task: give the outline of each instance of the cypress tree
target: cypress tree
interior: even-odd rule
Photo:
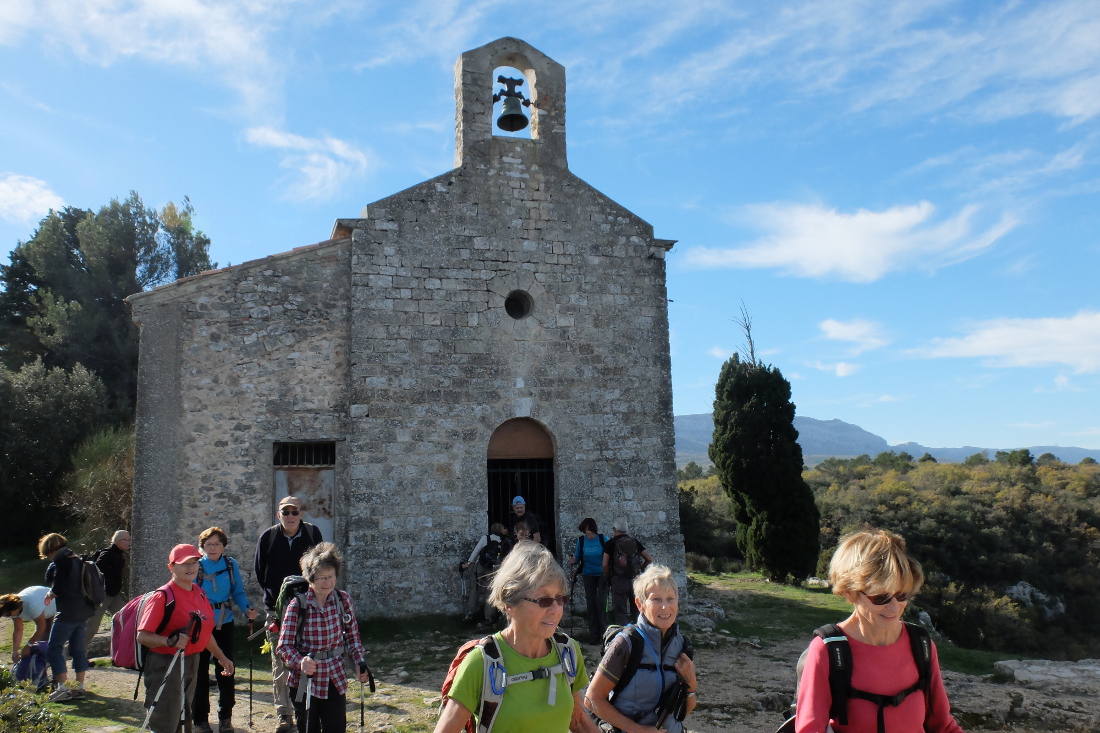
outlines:
[[[819,542],[819,513],[811,490],[802,478],[802,453],[793,423],[795,407],[791,400],[791,386],[778,369],[752,361],[742,361],[736,353],[723,366],[716,387],[713,415],[715,428],[709,454],[722,484],[731,498],[738,526],[736,540],[749,568],[763,572],[772,581],[799,582],[816,570]]]

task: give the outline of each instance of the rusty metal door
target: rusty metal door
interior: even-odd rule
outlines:
[[[298,497],[304,504],[303,519],[317,526],[320,530],[325,541],[334,541],[333,505],[334,501],[335,471],[330,468],[279,468],[275,470],[276,504],[284,497],[290,495]]]
[[[276,443],[274,453],[275,471],[275,507],[282,498],[290,495],[295,496],[303,502],[303,519],[317,526],[320,530],[325,541],[334,541],[335,487],[335,445],[331,443]]]

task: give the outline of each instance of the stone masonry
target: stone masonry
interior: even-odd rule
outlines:
[[[562,67],[521,40],[504,38],[462,55],[456,65],[456,169],[367,206],[358,219],[339,219],[327,242],[176,282],[130,298],[141,328],[135,503],[134,589],[145,590],[165,581],[167,550],[214,523],[228,529],[232,553],[249,569],[256,536],[274,521],[272,445],[280,441],[336,441],[335,541],[348,558],[343,583],[362,617],[458,611],[454,565],[486,530],[487,445],[495,429],[512,418],[533,419],[552,439],[559,546],[571,548],[580,518],[594,515],[604,530],[622,513],[653,555],[683,578],[684,562],[676,493],[664,256],[674,242],[654,238],[651,226],[568,172],[565,141],[565,75]],[[520,69],[531,101],[531,139],[492,135],[492,84],[500,66]],[[519,292],[531,310],[519,319],[505,311],[505,299]]]

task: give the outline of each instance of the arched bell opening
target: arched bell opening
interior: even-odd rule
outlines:
[[[555,449],[553,439],[541,424],[531,418],[516,418],[504,422],[495,430],[490,439],[487,452],[487,513],[489,524],[499,522],[507,526],[513,498],[518,495],[524,497],[528,511],[536,514],[541,521],[542,542],[553,552],[555,548],[557,510],[554,474]]]
[[[502,66],[494,69],[492,76],[493,92],[493,107],[492,130],[494,135],[530,139],[534,136],[531,116],[533,111],[531,104],[532,92],[530,75],[514,67]]]

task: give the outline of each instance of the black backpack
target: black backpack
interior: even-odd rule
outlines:
[[[852,698],[867,700],[878,705],[877,733],[885,733],[884,712],[886,706],[899,706],[911,693],[921,690],[925,696],[927,717],[930,704],[930,690],[932,673],[931,660],[932,643],[928,631],[919,625],[905,621],[918,673],[917,683],[891,696],[869,693],[852,687],[851,683],[853,667],[850,645],[847,637],[837,624],[828,624],[814,630],[814,634],[822,639],[826,646],[830,662],[829,681],[831,697],[830,718],[843,725],[848,725],[847,702]],[[796,699],[807,654],[808,649],[801,654],[796,667]],[[794,733],[795,729],[793,714],[777,731],[777,733]],[[792,714],[795,707],[792,703]]]
[[[621,633],[627,634],[630,644],[630,652],[627,663],[620,677],[608,697],[609,701],[613,702],[616,696],[624,690],[634,677],[638,669],[656,670],[656,665],[651,663],[642,664],[641,660],[645,644],[640,632],[632,623],[626,626],[610,625],[605,629],[601,657],[605,656],[615,638]],[[683,651],[689,658],[694,659],[693,646],[686,635],[683,635]],[[675,672],[675,666],[666,664],[662,666],[665,671]]]
[[[637,541],[628,535],[623,534],[614,539],[614,556],[612,560],[612,575],[631,579],[637,576],[643,559],[639,551]]]
[[[481,550],[478,559],[478,564],[484,567],[490,568],[497,567],[501,562],[505,553],[501,540],[497,539],[491,539],[495,536],[490,534],[486,536],[486,542],[484,546]]]

